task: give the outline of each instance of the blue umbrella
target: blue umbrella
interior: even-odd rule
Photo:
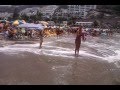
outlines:
[[[22,24],[17,27],[23,28],[27,28],[31,25],[28,23],[24,23],[26,24]]]
[[[42,30],[44,29],[44,26],[40,25],[34,25],[30,27],[27,28],[31,29]]]
[[[34,29],[32,28],[37,29],[45,29],[43,28],[45,27],[40,24],[28,23],[24,23],[26,24],[22,24],[17,27],[24,28],[31,28]]]
[[[22,20],[18,20],[19,24],[25,24]]]

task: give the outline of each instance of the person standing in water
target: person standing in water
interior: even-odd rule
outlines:
[[[80,26],[76,33],[75,46],[75,56],[78,56],[79,55],[79,51],[81,43],[81,37],[83,37],[82,32],[82,26]]]
[[[43,30],[40,30],[39,32],[40,44],[39,49],[43,48],[42,47],[43,39]]]

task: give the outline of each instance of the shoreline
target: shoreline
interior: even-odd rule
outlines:
[[[88,43],[84,42],[81,46],[80,54],[79,57],[76,57],[72,58],[69,56],[74,56],[74,54],[72,50],[74,49],[74,41],[73,43],[74,38],[72,37],[70,40],[66,37],[61,37],[58,39],[55,37],[44,38],[43,49],[44,53],[40,55],[41,51],[41,50],[38,49],[38,45],[39,40],[37,41],[17,41],[15,44],[15,41],[7,41],[7,43],[14,43],[13,45],[1,50],[0,55],[1,59],[0,60],[0,84],[3,85],[47,85],[97,85],[120,85],[120,71],[118,67],[116,66],[114,62],[108,62],[108,60],[101,60],[100,58],[91,56],[89,55],[87,56],[86,54],[90,54],[92,53],[97,56],[97,54],[99,55],[102,53],[97,52],[98,47],[102,47],[100,50],[106,48],[106,47],[103,48],[103,44],[105,40],[98,39],[98,38],[93,42],[92,42],[93,44],[89,43],[92,41],[86,42]],[[97,45],[100,45],[94,49],[93,46],[95,42],[98,42]],[[112,42],[105,42],[105,45],[110,45],[108,44]],[[69,57],[65,58],[67,57],[62,57],[62,55],[65,55]],[[90,51],[88,52],[84,52],[82,51]],[[33,43],[37,43],[38,44],[33,44]]]

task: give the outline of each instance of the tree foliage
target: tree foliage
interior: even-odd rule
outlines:
[[[99,26],[99,23],[96,19],[93,23],[93,27],[95,28]]]
[[[20,16],[22,20],[23,19],[27,21],[33,20],[34,21],[42,20],[42,14],[39,12],[38,11],[36,15],[26,16],[28,15],[24,14]]]
[[[104,17],[104,13],[101,12],[97,17],[100,19],[103,19]]]
[[[19,13],[18,8],[15,8],[13,14],[13,18],[14,20],[19,18]]]
[[[22,19],[28,21],[29,20],[29,16],[28,16],[25,14],[24,14],[20,16],[21,18]]]
[[[37,12],[36,17],[37,20],[42,20],[42,18],[43,14],[41,12]]]

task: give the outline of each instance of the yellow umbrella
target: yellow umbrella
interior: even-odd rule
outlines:
[[[19,25],[19,21],[17,20],[16,19],[13,23],[13,25]]]

